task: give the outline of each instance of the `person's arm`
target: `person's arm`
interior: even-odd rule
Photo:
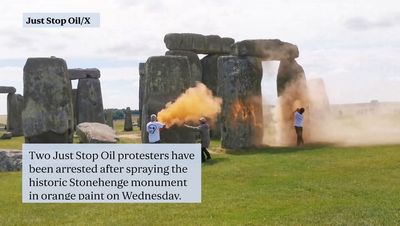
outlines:
[[[198,127],[191,126],[189,125],[185,124],[183,125],[187,128],[193,129],[198,131],[201,129]]]

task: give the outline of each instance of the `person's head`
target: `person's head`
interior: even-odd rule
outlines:
[[[151,117],[151,121],[156,121],[157,120],[157,116],[154,114],[152,114]]]
[[[201,117],[199,120],[199,121],[201,124],[205,124],[207,121],[205,117]]]
[[[301,114],[303,114],[305,110],[304,108],[301,108],[297,111]]]

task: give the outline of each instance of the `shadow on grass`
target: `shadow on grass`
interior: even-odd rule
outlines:
[[[257,154],[261,153],[270,154],[286,154],[298,152],[309,151],[319,149],[330,148],[335,147],[335,145],[330,143],[313,143],[311,144],[307,144],[303,146],[297,147],[280,147],[268,146],[268,145],[256,147],[245,149],[240,149],[236,150],[230,149],[225,149],[225,153],[235,155],[242,155]]]
[[[202,163],[203,166],[212,165],[213,165],[227,161],[231,161],[227,158],[213,158],[210,160],[205,161],[207,162]]]

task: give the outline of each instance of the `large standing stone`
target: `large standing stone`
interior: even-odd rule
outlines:
[[[307,80],[307,87],[309,95],[310,109],[310,111],[316,113],[313,117],[323,116],[329,112],[330,112],[330,107],[328,95],[327,95],[325,87],[324,82],[321,78],[317,78],[315,79],[311,79]]]
[[[309,106],[308,95],[306,80],[303,68],[293,59],[282,60],[279,66],[277,78],[278,106],[280,116],[278,121],[280,138],[280,143],[284,145],[294,145],[296,141],[296,135],[293,126],[293,115],[295,110],[301,107],[305,108],[304,119],[304,126],[303,135],[306,142],[309,137],[308,120],[310,114],[308,106]]]
[[[279,39],[261,39],[257,40],[244,40],[236,43],[232,46],[232,50],[231,54],[241,56],[253,56],[261,58],[264,60],[280,60],[293,59],[299,57],[299,52],[297,46],[290,43],[280,41]]]
[[[140,78],[139,79],[139,113],[138,124],[140,129],[142,129],[141,126],[142,115],[143,101],[144,96],[145,82],[145,63],[139,63],[139,74]]]
[[[307,80],[307,85],[309,101],[309,115],[312,115],[312,117],[309,117],[309,128],[307,128],[310,132],[310,137],[312,142],[326,142],[326,137],[331,137],[331,133],[332,131],[330,127],[330,123],[332,122],[331,117],[330,106],[328,97],[325,88],[324,81],[320,78],[315,79]]]
[[[123,118],[125,119],[124,122],[124,131],[131,131],[133,130],[132,125],[132,115],[130,107],[127,107],[127,108],[124,112],[125,117]]]
[[[89,123],[85,122],[85,123],[78,124],[76,130],[77,128],[76,133],[79,137],[80,143],[115,143],[119,140],[118,137],[113,129],[107,125],[99,123]]]
[[[87,78],[100,78],[100,70],[96,68],[88,68],[84,69],[80,68],[76,68],[74,69],[68,69],[69,79],[71,80]]]
[[[72,142],[73,126],[73,112],[72,107],[71,84],[68,76],[66,63],[63,59],[53,57],[51,58],[28,58],[24,68],[24,108],[22,114],[23,130],[25,137],[27,143],[61,143]]]
[[[218,54],[210,54],[201,59],[202,69],[202,83],[206,85],[212,92],[215,97],[217,95],[218,79],[218,58],[222,55]],[[211,137],[214,139],[220,139],[221,135],[221,124],[219,119],[217,119],[211,127]]]
[[[16,90],[14,87],[4,86],[0,86],[0,93],[9,93],[13,94],[17,91]]]
[[[191,51],[173,50],[171,50],[166,52],[166,55],[182,56],[186,56],[188,58],[191,71],[190,75],[187,76],[190,76],[191,84],[193,86],[195,85],[197,81],[201,81],[202,79],[202,67],[201,63],[197,54]]]
[[[84,122],[92,122],[105,123],[105,121],[103,105],[100,81],[99,79],[91,78],[86,78],[84,79],[79,79],[77,91],[77,99],[76,103],[77,115],[77,124]]]
[[[13,136],[22,136],[23,134],[22,121],[22,114],[24,103],[24,97],[19,94],[13,94],[9,93],[7,97],[7,130],[11,132],[12,132]]]
[[[164,42],[169,50],[181,50],[192,51],[198,54],[221,54],[225,53],[226,54],[230,52],[231,45],[234,43],[234,39],[230,38],[222,38],[217,35],[209,35],[205,36],[200,34],[184,33],[171,33],[164,36]]]
[[[145,128],[150,119],[150,114],[156,114],[165,107],[166,103],[173,101],[190,86],[190,81],[187,75],[190,74],[190,67],[187,57],[177,56],[156,56],[148,58],[145,68],[146,81],[142,113],[142,143],[148,143],[148,135]],[[190,129],[184,128],[173,127],[161,132],[161,142],[170,143],[189,143],[194,142],[194,135]]]
[[[218,58],[218,95],[223,98],[223,102],[221,116],[222,129],[221,134],[221,145],[225,148],[236,149],[247,148],[257,146],[262,144],[263,136],[263,122],[262,105],[261,90],[262,68],[260,59],[252,57],[222,56]]]

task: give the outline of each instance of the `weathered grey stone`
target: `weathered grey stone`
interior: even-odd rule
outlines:
[[[280,110],[280,115],[278,123],[279,127],[280,141],[281,145],[295,145],[296,139],[293,127],[293,115],[296,108],[303,107],[305,108],[305,117],[303,134],[304,140],[308,141],[309,135],[309,129],[307,131],[309,114],[309,104],[307,87],[306,80],[303,68],[293,59],[282,60],[279,66],[277,78],[278,106]]]
[[[156,114],[165,107],[166,103],[173,101],[190,86],[190,81],[187,75],[190,74],[190,68],[188,58],[180,56],[155,56],[149,58],[146,63],[145,70],[146,81],[143,104],[142,115],[142,143],[148,143],[148,135],[145,128],[150,119],[149,120],[151,114]],[[193,132],[186,128],[173,127],[163,131],[161,134],[161,142],[168,143],[190,143],[195,141]]]
[[[90,123],[86,122],[85,123],[81,123],[77,125],[76,129],[76,133],[78,136],[81,143],[115,143],[119,140],[118,137],[113,129],[107,125],[99,123],[94,122]]]
[[[100,79],[88,78],[83,79],[79,79],[77,91],[76,109],[77,111],[77,124],[84,122],[92,122],[105,123],[104,111],[103,106],[102,96],[100,83]]]
[[[223,55],[217,54],[210,54],[201,59],[202,69],[202,83],[206,85],[212,92],[215,97],[217,95],[218,79],[218,58]],[[221,135],[221,124],[219,119],[217,119],[214,123],[214,125],[210,125],[211,129],[210,133],[212,138],[215,139],[220,139]]]
[[[186,33],[171,33],[164,36],[164,42],[169,50],[181,50],[192,51],[198,54],[209,54],[226,53],[230,53],[230,47],[234,42],[234,40],[230,38],[222,38],[216,35],[208,35],[206,36],[198,34]]]
[[[278,39],[261,39],[257,40],[244,40],[236,43],[232,45],[232,50],[231,54],[241,56],[253,56],[261,58],[264,60],[280,60],[293,59],[299,57],[299,52],[297,46],[290,43],[284,42]]]
[[[20,171],[22,167],[22,152],[2,151],[0,151],[0,172],[11,171]]]
[[[24,108],[22,114],[23,130],[25,137],[26,143],[59,143],[72,142],[71,135],[73,132],[73,117],[71,88],[71,84],[68,75],[66,62],[60,58],[28,58],[24,68]]]
[[[230,53],[232,46],[234,43],[235,42],[234,39],[226,37],[222,37],[224,38],[221,38],[222,51],[220,52],[226,53]]]
[[[139,63],[139,75],[144,75],[145,73],[145,63]]]
[[[132,116],[130,107],[126,107],[128,108],[124,111],[124,131],[131,131],[133,130],[132,125]]]
[[[145,84],[145,63],[139,63],[139,77],[140,75],[139,82],[139,114],[138,123],[140,130],[141,128],[142,113],[143,103],[144,94]]]
[[[16,90],[14,87],[4,86],[0,86],[0,93],[9,93],[13,94],[17,91]]]
[[[69,79],[71,80],[87,78],[100,78],[100,70],[96,68],[88,68],[84,69],[80,68],[76,68],[74,69],[68,69]]]
[[[310,122],[307,128],[306,128],[310,135],[310,142],[327,142],[326,138],[331,136],[331,130],[325,128],[330,128],[330,124],[332,121],[329,100],[325,88],[324,81],[320,78],[313,79],[307,80],[307,86],[309,101],[309,111],[305,113],[313,117],[307,117]]]
[[[191,85],[194,86],[195,86],[196,82],[202,80],[202,67],[201,63],[197,54],[191,51],[175,50],[171,50],[166,52],[166,55],[185,56],[188,58],[191,71],[190,75],[187,76],[190,76]]]
[[[7,97],[7,130],[11,132],[12,132],[13,136],[22,136],[23,134],[22,121],[22,113],[24,105],[24,97],[19,94],[13,94],[9,93]]]
[[[0,138],[0,139],[4,140],[7,139],[11,139],[13,135],[13,133],[11,132],[6,132],[4,133],[3,133],[1,137]]]
[[[218,94],[223,100],[221,116],[221,143],[222,147],[232,149],[239,149],[257,146],[262,144],[263,136],[263,121],[262,106],[261,89],[262,67],[260,59],[253,57],[222,56],[218,58]]]
[[[304,71],[302,67],[293,59],[289,60],[282,60],[279,65],[277,79],[277,91],[278,97],[284,94],[285,90],[290,86],[292,86],[294,82],[295,83],[300,81],[304,83],[300,85],[305,86],[297,92],[307,91],[306,86],[306,81]],[[306,93],[302,94],[303,95]]]
[[[109,109],[110,110],[105,110],[105,116],[106,124],[112,128],[114,128],[113,117],[113,111]]]

